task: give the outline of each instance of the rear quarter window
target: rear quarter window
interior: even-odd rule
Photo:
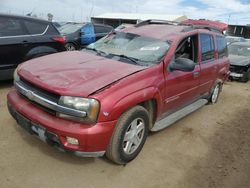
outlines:
[[[201,34],[200,37],[201,45],[202,61],[202,62],[207,61],[213,59],[215,54],[214,55],[215,50],[214,46],[213,37],[211,35],[207,34]]]
[[[217,47],[218,51],[219,58],[224,58],[222,57],[228,56],[227,42],[226,41],[225,37],[221,36],[216,36]]]
[[[29,33],[30,34],[34,35],[36,34],[40,34],[44,33],[48,25],[48,24],[43,23],[39,23],[32,21],[24,21],[24,23]]]

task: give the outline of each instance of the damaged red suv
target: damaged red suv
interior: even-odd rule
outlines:
[[[11,114],[22,127],[32,134],[37,136],[46,143],[60,148],[67,152],[71,152],[79,156],[89,156],[96,157],[106,155],[109,159],[118,164],[124,164],[134,159],[140,152],[146,140],[149,131],[158,131],[164,129],[178,120],[208,103],[215,104],[223,85],[229,74],[229,63],[225,38],[219,31],[209,27],[191,25],[175,24],[167,22],[149,20],[121,31],[111,33],[82,51],[66,52],[46,56],[25,62],[16,69],[14,82],[15,88],[8,95],[8,107]]]

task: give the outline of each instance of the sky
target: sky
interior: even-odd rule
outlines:
[[[204,19],[219,20],[231,24],[250,24],[250,0],[229,0],[225,1],[219,0],[0,0],[0,13],[7,13],[24,15],[31,12],[39,17],[46,18],[48,13],[52,13],[54,16],[54,20],[61,21],[89,21],[89,17],[107,13],[126,13],[159,14],[164,14],[185,15],[189,18],[196,19]]]

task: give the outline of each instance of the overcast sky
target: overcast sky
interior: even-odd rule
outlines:
[[[90,16],[113,12],[114,13],[133,13],[166,14],[179,14],[188,16],[190,18],[203,18],[215,20],[219,20],[233,24],[250,24],[250,0],[229,0],[225,1],[219,0],[0,0],[0,13],[25,14],[32,12],[40,17],[46,18],[47,13],[51,13],[54,15],[54,19],[60,21],[65,21],[69,20],[74,21],[87,20]]]

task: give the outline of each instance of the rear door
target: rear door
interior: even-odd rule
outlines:
[[[213,85],[218,74],[218,66],[219,62],[215,55],[215,47],[214,36],[210,34],[205,33],[201,33],[199,36],[200,42],[200,53],[201,51],[200,58],[200,64],[201,68],[200,77],[200,95],[203,95],[208,93]]]
[[[0,70],[13,69],[17,66],[17,64],[22,62],[24,51],[23,44],[24,46],[25,40],[25,39],[28,35],[28,33],[20,19],[9,17],[0,17]]]

